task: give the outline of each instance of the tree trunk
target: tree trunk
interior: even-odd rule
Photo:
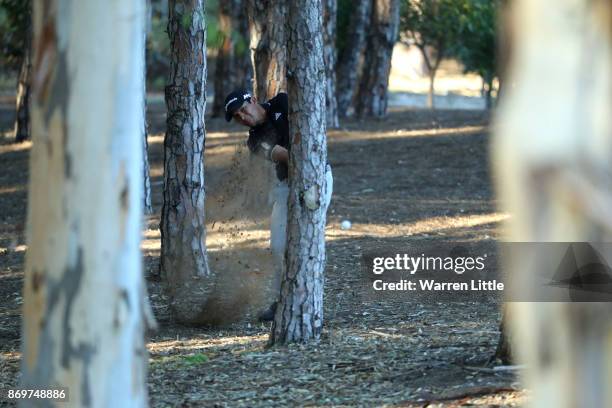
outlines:
[[[372,0],[356,0],[354,11],[351,16],[348,30],[346,47],[339,57],[337,65],[337,94],[338,114],[341,118],[349,115],[349,111],[354,95],[360,72],[362,71],[360,61],[364,51],[366,43],[367,24],[369,23]]]
[[[508,365],[512,363],[512,350],[510,338],[509,333],[507,326],[507,317],[506,308],[504,307],[502,311],[502,318],[499,327],[500,335],[497,347],[492,359],[493,361],[498,360],[504,365]]]
[[[142,109],[143,31],[144,9],[142,1],[66,1],[50,0],[46,2],[34,2],[34,40],[31,114],[33,142],[31,152],[28,209],[28,249],[26,257],[22,335],[22,388],[43,389],[63,387],[68,389],[70,404],[74,406],[147,406],[146,370],[147,354],[144,342],[144,319],[147,308],[140,250],[142,203]]]
[[[493,76],[489,76],[484,80],[486,84],[485,95],[485,106],[487,110],[491,109],[493,105],[492,95],[493,89],[493,80],[494,80]]]
[[[145,16],[145,21],[143,33],[144,44],[145,44],[142,51],[145,64],[143,64],[143,89],[143,96],[142,100],[143,104],[143,134],[142,138],[143,158],[144,195],[143,196],[144,214],[152,214],[153,212],[151,193],[150,170],[148,156],[148,126],[146,118],[147,105],[146,100],[147,91],[146,82],[146,48],[147,36],[150,30],[151,12],[152,14],[151,0],[146,0],[145,5],[146,9]]]
[[[15,141],[19,143],[30,139],[30,110],[31,54],[31,19],[28,17],[27,29],[28,33],[26,36],[26,48],[19,75],[16,97],[16,117],[14,129]]]
[[[364,60],[364,67],[356,102],[356,113],[358,117],[376,117],[381,118],[386,115],[388,99],[388,84],[391,65],[392,52],[398,36],[400,0],[373,0],[369,35]]]
[[[432,110],[435,109],[435,81],[436,71],[435,69],[431,69],[429,73],[429,87],[427,103],[427,107]]]
[[[148,138],[147,123],[145,118],[143,125],[142,143],[143,157],[143,185],[144,189],[143,194],[143,208],[145,214],[152,214],[153,212],[151,193],[150,172],[150,168],[148,158]],[[146,102],[147,101],[143,100],[143,118],[146,114]],[[143,93],[144,93],[143,99],[147,98],[146,97],[146,85]]]
[[[323,275],[325,264],[325,225],[327,204],[324,198],[328,187],[325,180],[327,152],[325,126],[325,71],[320,69],[323,63],[322,7],[321,0],[295,0],[290,3],[288,22],[288,68],[292,73],[288,82],[288,92],[290,104],[289,121],[291,139],[289,182],[287,265],[281,288],[281,293],[270,338],[271,343],[305,342],[320,337],[323,321]]]
[[[220,30],[223,34],[223,42],[218,51],[216,63],[214,82],[214,89],[215,97],[213,101],[212,114],[213,117],[219,117],[224,115],[224,105],[225,95],[237,88],[243,88],[247,85],[245,77],[247,73],[244,68],[242,55],[238,55],[237,49],[239,38],[236,34],[239,30],[241,22],[239,18],[245,18],[241,0],[227,0],[219,3],[219,26]]]
[[[323,0],[324,17],[323,18],[324,40],[324,60],[326,72],[326,119],[328,128],[339,128],[338,109],[336,97],[336,27],[337,11],[337,0]]]
[[[254,91],[257,98],[261,101],[266,100],[287,89],[286,80],[286,45],[285,23],[288,6],[288,0],[248,0],[250,31],[250,43],[254,80]]]
[[[609,113],[612,102],[612,3],[602,0],[518,0],[513,2],[513,42],[508,83],[498,110],[501,119],[493,146],[495,170],[501,201],[512,216],[507,239],[512,242],[611,242],[612,232],[611,220],[612,196],[609,176],[612,170],[612,118]],[[509,302],[509,326],[515,340],[513,352],[519,363],[527,363],[523,381],[532,392],[530,407],[603,407],[612,405],[612,396],[609,385],[612,381],[610,337],[612,326],[609,303]],[[538,285],[538,276],[545,270],[556,270],[561,261],[538,252],[532,257],[508,257],[505,261],[510,285],[528,289]],[[612,250],[603,250],[600,255],[609,261]]]
[[[167,288],[172,310],[178,321],[196,323],[211,287],[212,275],[207,262],[205,218],[204,156],[205,130],[204,126],[206,75],[206,37],[203,0],[170,0],[168,29],[171,53],[171,72],[165,95],[167,107],[167,130],[164,142],[164,200],[161,223],[161,274]]]
[[[241,0],[236,22],[240,34],[241,42],[239,47],[237,47],[236,52],[238,75],[242,82],[238,84],[238,87],[253,91],[253,69],[251,57],[250,42],[249,20],[248,13],[247,0]]]

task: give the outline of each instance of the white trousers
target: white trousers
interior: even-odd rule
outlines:
[[[271,228],[270,243],[274,266],[273,289],[275,296],[279,296],[282,278],[285,267],[285,254],[287,237],[288,199],[289,189],[287,180],[277,182],[272,192],[273,206],[271,217]],[[327,164],[325,178],[325,191],[322,202],[324,206],[324,212],[326,213],[330,203],[333,191],[333,179],[331,167]]]

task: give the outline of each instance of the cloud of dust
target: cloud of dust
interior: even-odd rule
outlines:
[[[270,237],[269,227],[272,203],[269,197],[275,181],[273,166],[268,162],[251,154],[246,146],[238,144],[229,162],[221,166],[206,166],[206,186],[207,247],[210,267],[215,276],[214,288],[203,310],[202,322],[214,325],[223,325],[242,320],[253,320],[257,313],[266,307],[275,295],[271,293],[273,267],[269,241]]]

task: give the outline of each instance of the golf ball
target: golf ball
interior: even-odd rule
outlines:
[[[352,224],[351,223],[349,220],[343,220],[340,225],[341,229],[346,230],[350,229]]]

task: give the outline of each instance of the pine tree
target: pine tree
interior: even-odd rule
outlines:
[[[319,339],[323,322],[323,291],[325,260],[325,231],[326,213],[325,192],[327,188],[325,176],[327,155],[325,99],[325,70],[321,69],[323,63],[322,0],[297,0],[291,2],[289,9],[288,28],[288,61],[289,131],[291,139],[289,182],[287,265],[281,286],[281,293],[270,339],[271,343],[305,342]]]

